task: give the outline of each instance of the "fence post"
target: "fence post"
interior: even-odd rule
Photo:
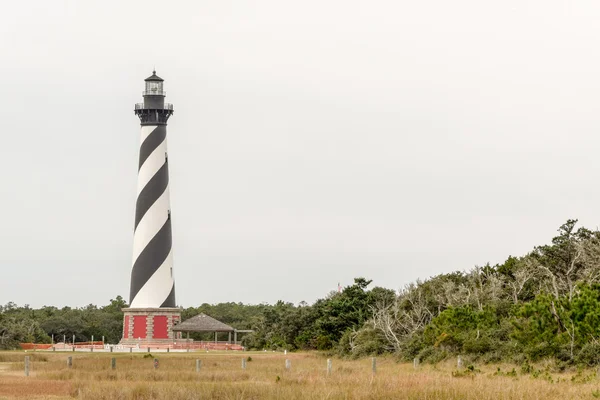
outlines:
[[[68,368],[72,368],[72,357],[70,356],[68,357],[67,358],[67,366]]]
[[[150,347],[149,348],[148,346],[147,351],[149,354],[151,350],[150,351]]]
[[[458,369],[462,369],[463,368],[463,364],[461,356],[458,356],[457,361],[457,367]]]
[[[414,358],[413,363],[414,369],[418,369],[420,362],[419,358]]]
[[[74,345],[72,348],[72,352],[75,352],[75,348]]]
[[[244,358],[242,358],[242,369],[245,370],[246,368],[246,359]]]
[[[291,368],[291,360],[287,359],[285,361],[285,366],[286,370],[290,370]]]
[[[113,357],[111,360],[111,367],[114,371],[116,368],[116,358]]]
[[[25,363],[24,372],[26,377],[28,377],[30,372],[30,358],[29,356],[25,356]]]
[[[110,351],[112,354],[113,350],[113,346],[110,346]]]
[[[327,375],[331,375],[332,371],[332,361],[331,359],[327,359]]]
[[[199,373],[201,369],[201,361],[202,360],[198,359],[196,361],[196,372]]]
[[[167,347],[167,353],[170,353],[170,349],[171,348]]]
[[[128,352],[132,353],[133,348],[132,347],[128,348],[131,350]]]
[[[375,375],[376,371],[376,359],[374,356],[372,359],[372,374]]]

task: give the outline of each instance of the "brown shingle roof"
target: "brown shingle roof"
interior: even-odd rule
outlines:
[[[235,329],[230,326],[223,323],[207,315],[203,314],[199,314],[199,315],[192,317],[173,327],[173,331],[192,332],[233,332]]]

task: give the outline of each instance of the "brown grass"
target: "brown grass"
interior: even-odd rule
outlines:
[[[154,354],[160,361],[159,369],[154,371],[152,359],[144,359],[142,354],[130,354],[47,353],[32,359],[30,378],[23,377],[23,352],[1,353],[2,359],[15,360],[9,363],[0,364],[0,399],[86,399],[134,400],[157,399],[181,400],[198,399],[433,399],[451,400],[464,399],[480,400],[513,399],[587,399],[600,398],[600,382],[594,371],[559,373],[544,372],[535,378],[530,375],[505,376],[496,374],[497,366],[476,366],[482,371],[457,374],[453,364],[445,363],[434,366],[423,366],[417,371],[409,364],[399,364],[390,358],[377,359],[377,374],[371,375],[371,359],[352,361],[333,359],[333,375],[326,376],[326,359],[314,353],[289,354],[255,353],[212,353]],[[245,371],[241,369],[241,358],[249,356],[253,358]],[[195,373],[195,359],[202,359],[201,373]],[[110,367],[110,357],[117,357],[117,368],[114,372]],[[292,371],[285,371],[285,358],[292,360]],[[65,359],[73,355],[73,369],[67,368]],[[512,366],[501,366],[502,371],[511,371]]]

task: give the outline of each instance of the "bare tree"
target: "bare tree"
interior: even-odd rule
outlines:
[[[518,303],[520,294],[522,293],[527,283],[532,280],[535,276],[535,269],[530,266],[531,262],[527,262],[525,266],[516,270],[513,274],[514,278],[506,283],[511,290],[512,297],[514,305]]]
[[[371,321],[374,328],[382,332],[388,344],[389,350],[400,352],[404,344],[409,337],[415,333],[419,332],[430,322],[433,317],[432,313],[428,307],[423,294],[421,290],[413,285],[405,288],[397,298],[395,302],[389,305],[378,304],[373,309],[373,317]]]

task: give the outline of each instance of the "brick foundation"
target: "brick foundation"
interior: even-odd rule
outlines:
[[[120,344],[127,344],[131,345],[138,344],[142,345],[150,343],[172,342],[177,339],[178,335],[172,331],[173,326],[179,322],[181,309],[177,308],[126,308],[121,310],[124,312],[124,329],[122,338]]]

